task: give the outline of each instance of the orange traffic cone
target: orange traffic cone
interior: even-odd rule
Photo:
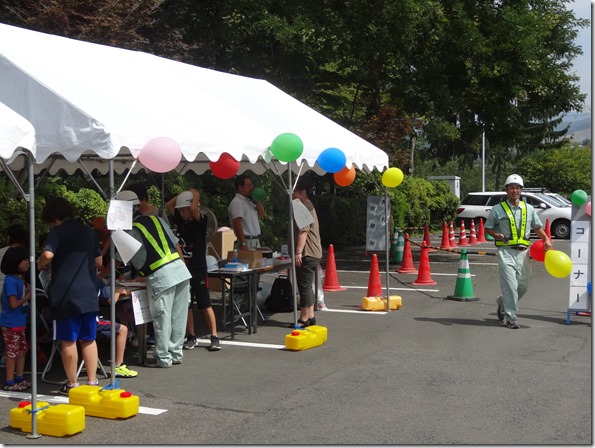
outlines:
[[[483,220],[481,217],[479,220],[479,232],[477,238],[477,242],[480,243],[487,242],[486,238],[485,237],[485,232]]]
[[[332,244],[329,245],[327,260],[324,283],[323,286],[323,291],[343,291],[347,289],[339,285],[336,269],[334,253],[334,248]]]
[[[409,240],[409,235],[405,233],[405,243],[404,248],[403,257],[400,268],[395,272],[401,273],[412,274],[416,274],[417,270],[415,269],[413,264],[411,248]]]
[[[372,253],[372,260],[368,284],[367,297],[382,297],[382,289],[379,269],[377,255]]]
[[[447,223],[445,221],[443,224],[443,229],[442,240],[440,248],[442,250],[450,250],[449,236],[449,232]]]
[[[424,237],[423,244],[424,242],[427,247],[428,245],[428,250],[429,252],[433,252],[436,250],[431,248],[431,242],[428,224],[425,224],[424,229]]]
[[[471,225],[469,243],[471,245],[478,244],[478,241],[476,235],[474,220],[471,220]]]
[[[549,218],[547,218],[546,221],[545,225],[545,229],[544,230],[547,236],[550,240],[551,241],[552,239],[550,225]]]
[[[458,246],[464,246],[468,245],[468,242],[466,237],[465,226],[464,222],[462,219],[460,229]]]
[[[429,260],[428,252],[428,248],[424,242],[422,245],[421,255],[420,259],[419,272],[417,279],[411,285],[436,285],[437,283],[432,280],[431,276]]]
[[[450,221],[449,234],[449,243],[451,248],[457,247],[457,243],[456,242],[454,228],[453,223],[454,222]]]

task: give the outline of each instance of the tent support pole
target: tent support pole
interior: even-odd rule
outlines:
[[[115,244],[110,239],[110,289],[111,293],[110,314],[111,325],[110,328],[110,356],[111,360],[110,375],[110,381],[113,388],[115,381],[115,354],[116,350],[115,319],[116,312],[115,308],[116,304],[115,296],[116,288],[115,281],[116,283],[115,264],[116,261],[115,256]],[[109,195],[110,201],[114,199],[114,168],[113,159],[108,159],[109,173]]]
[[[31,295],[30,299],[31,313],[31,348],[30,353],[31,357],[32,409],[37,411],[37,353],[36,349],[37,345],[37,317],[36,288],[35,249],[36,245],[35,238],[35,205],[34,200],[35,194],[34,176],[33,155],[28,151],[26,152],[28,175],[28,185],[29,193],[25,198],[28,204],[30,267],[30,275]],[[32,433],[26,436],[30,439],[36,439],[42,437],[37,432],[37,412],[31,413],[32,425]]]
[[[386,286],[387,312],[390,311],[390,292],[389,283],[390,279],[389,270],[389,229],[390,205],[388,195],[388,191],[386,186],[384,190],[385,196],[385,239],[386,273]]]

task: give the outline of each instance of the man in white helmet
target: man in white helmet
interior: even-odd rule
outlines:
[[[128,233],[142,244],[130,261],[141,277],[146,277],[147,291],[155,338],[155,347],[153,351],[153,358],[148,358],[144,361],[145,366],[166,368],[182,363],[184,334],[186,325],[188,304],[190,299],[190,281],[191,275],[183,260],[183,256],[178,240],[167,223],[160,217],[152,215],[142,215],[139,210],[135,210],[133,227]],[[129,190],[123,190],[118,195],[118,199],[132,201],[136,209],[138,199],[137,195]]]
[[[517,316],[518,310],[518,302],[528,290],[531,272],[528,248],[530,244],[529,240],[531,229],[544,241],[545,250],[552,249],[552,243],[543,229],[543,225],[533,207],[520,199],[524,185],[522,177],[514,173],[505,180],[505,188],[507,195],[507,200],[493,207],[485,223],[485,233],[493,237],[498,250],[498,259],[501,294],[497,299],[497,316],[508,328],[515,329],[519,328]]]

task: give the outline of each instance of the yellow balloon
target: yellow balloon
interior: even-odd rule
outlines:
[[[404,176],[402,171],[398,168],[389,168],[382,174],[382,182],[384,186],[391,188],[397,187],[403,180]]]
[[[555,250],[548,250],[545,254],[544,264],[546,269],[551,276],[558,278],[562,278],[567,276],[571,273],[572,267],[572,262],[569,256],[565,253],[561,251]]]

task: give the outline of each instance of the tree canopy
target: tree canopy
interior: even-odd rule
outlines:
[[[413,171],[413,153],[419,137],[421,143],[415,155],[422,160],[454,161],[470,167],[480,154],[483,130],[488,143],[488,157],[498,181],[504,166],[533,151],[558,148],[567,143],[566,131],[555,130],[563,114],[582,109],[585,96],[579,93],[578,78],[572,71],[572,60],[583,51],[573,42],[580,28],[588,25],[567,9],[567,0],[297,0],[290,2],[279,0],[64,0],[5,0],[0,7],[1,22],[59,35],[143,51],[226,72],[267,79],[305,103],[387,151],[394,165]]]

